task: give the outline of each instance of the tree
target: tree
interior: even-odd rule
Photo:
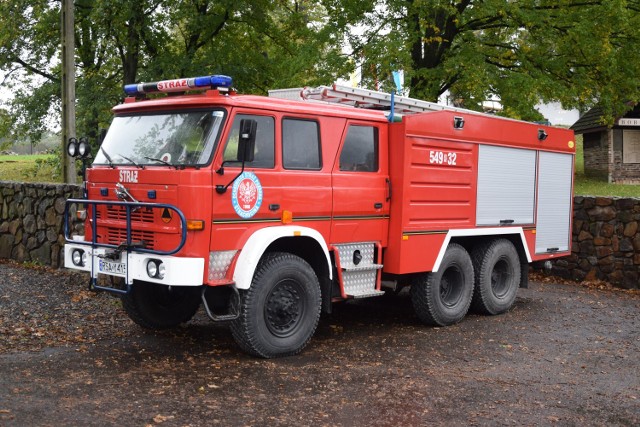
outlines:
[[[11,116],[12,128],[15,134],[29,137],[33,141],[37,141],[47,127],[47,118],[60,99],[59,61],[52,61],[59,49],[58,45],[60,38],[59,7],[45,0],[13,0],[6,2],[0,2],[0,14],[3,18],[3,24],[0,28],[0,68],[4,73],[2,80],[3,85],[14,92],[14,97],[7,109]]]
[[[541,101],[560,101],[566,107],[584,108],[598,101],[610,119],[628,109],[627,102],[640,100],[637,72],[634,68],[640,58],[640,51],[628,47],[638,45],[640,30],[639,2],[618,0],[451,0],[447,1],[409,0],[356,1],[350,0],[327,0],[323,3],[332,13],[333,20],[364,29],[361,33],[353,32],[349,40],[352,47],[351,57],[363,64],[363,80],[372,86],[374,81],[387,83],[392,70],[403,69],[412,96],[434,101],[446,92],[463,101],[466,107],[478,109],[482,101],[497,96],[502,100],[506,115],[528,119],[536,118],[533,106]]]
[[[76,0],[77,117],[78,133],[94,137],[99,128],[107,126],[111,107],[123,99],[122,84],[186,76],[219,73],[233,76],[235,85],[244,93],[264,93],[270,88],[325,84],[349,73],[357,63],[361,64],[363,85],[391,89],[391,71],[403,69],[411,96],[433,101],[446,92],[468,108],[479,109],[483,100],[498,96],[505,107],[503,114],[524,119],[538,119],[533,106],[540,101],[560,101],[566,107],[587,108],[598,101],[610,121],[640,99],[636,64],[640,62],[640,50],[632,48],[640,42],[640,0],[378,0],[280,0],[276,2],[265,0]],[[0,80],[14,90],[15,97],[8,107],[14,132],[29,135],[35,142],[59,109],[59,2],[54,0],[6,0],[0,3],[0,15],[5,20],[0,28]],[[349,42],[350,52],[343,54],[345,40]]]
[[[191,1],[181,2],[167,14],[167,23],[171,29],[171,36],[164,48],[174,53],[166,58],[171,59],[170,63],[153,60],[146,71],[151,75],[167,76],[198,75],[204,70],[233,76],[235,85],[244,93],[255,93],[266,94],[267,90],[276,87],[284,87],[325,83],[348,71],[341,54],[342,38],[326,20],[326,13],[321,5],[312,1],[284,1],[274,2],[269,0],[211,2]]]
[[[323,6],[314,1],[183,0],[75,0],[77,126],[79,135],[89,135],[94,141],[99,128],[106,128],[110,115],[110,108],[123,99],[122,85],[129,83],[208,74],[227,74],[233,76],[235,85],[244,93],[265,93],[267,89],[281,85],[310,85],[333,80],[348,69],[341,56],[342,38],[327,21]],[[0,71],[6,84],[13,88],[15,95],[9,109],[16,132],[29,134],[35,141],[47,126],[53,111],[53,121],[60,120],[55,114],[60,108],[59,49],[60,17],[60,3],[53,0],[6,0],[0,3],[0,16],[7,18],[7,26],[0,26]]]
[[[10,135],[11,122],[11,118],[7,111],[0,108],[0,150],[6,149],[9,145],[10,146],[12,141],[9,139]]]

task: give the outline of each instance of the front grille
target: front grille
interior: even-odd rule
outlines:
[[[142,208],[131,212],[131,218],[132,222],[154,223],[154,213],[152,209],[148,208]],[[106,219],[113,220],[119,220],[126,221],[126,211],[125,207],[121,206],[111,206],[106,209]],[[97,218],[101,218],[101,213],[99,209],[97,212]]]
[[[150,249],[155,249],[155,240],[153,232],[149,231],[131,230],[131,237],[132,243],[143,241],[145,242],[145,248]],[[119,245],[126,242],[127,237],[126,233],[126,229],[121,229],[119,228],[107,227],[106,242],[107,243],[115,245]]]

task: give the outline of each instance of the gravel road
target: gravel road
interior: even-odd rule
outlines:
[[[0,426],[118,425],[151,426],[256,425],[371,426],[465,425],[640,425],[640,293],[595,286],[552,283],[535,276],[529,289],[520,290],[513,310],[495,318],[470,314],[462,323],[446,328],[423,327],[413,313],[408,293],[337,305],[333,314],[322,318],[312,343],[299,356],[273,360],[257,360],[244,355],[234,343],[227,328],[210,323],[201,311],[189,324],[169,332],[149,333],[136,326],[123,314],[118,298],[87,291],[85,276],[41,268],[28,268],[4,261],[0,263]]]

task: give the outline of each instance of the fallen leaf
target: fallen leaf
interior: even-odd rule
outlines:
[[[153,420],[154,422],[159,424],[164,422],[168,420],[170,420],[174,418],[174,416],[166,416],[159,414],[153,418]]]

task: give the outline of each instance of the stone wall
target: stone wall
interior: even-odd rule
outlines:
[[[82,192],[79,186],[72,185],[38,184],[7,182],[0,181],[0,258],[7,258],[16,260],[20,262],[31,262],[58,267],[63,265],[62,249],[64,244],[64,231],[63,216],[66,199],[82,197]],[[82,227],[77,220],[72,223],[74,228]]]
[[[576,280],[603,280],[616,286],[635,289],[640,288],[640,211],[640,198],[581,197],[577,195],[574,199],[574,212],[572,242],[572,255],[555,261],[551,273],[559,276]]]

